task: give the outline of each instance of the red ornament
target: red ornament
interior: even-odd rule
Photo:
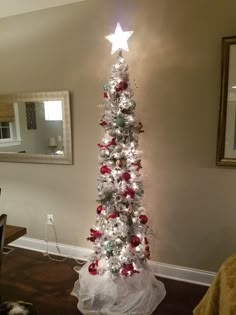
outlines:
[[[99,205],[96,210],[97,210],[97,214],[101,214],[102,210],[103,210],[103,206],[101,205]]]
[[[97,274],[96,264],[95,263],[91,263],[88,268],[90,274],[94,275],[98,275]]]
[[[105,165],[103,165],[100,170],[101,174],[109,174],[111,171],[109,167]]]
[[[104,98],[108,98],[108,93],[106,92],[104,92]]]
[[[147,216],[145,215],[140,215],[139,217],[140,221],[142,224],[146,224],[148,220]]]
[[[132,264],[125,264],[123,268],[121,273],[123,274],[121,275],[128,276],[130,272],[132,274],[134,270],[134,268]]]
[[[144,239],[144,244],[147,245],[148,243],[148,241],[146,237]]]
[[[122,175],[122,179],[128,182],[130,179],[131,178],[130,173],[126,172],[125,171]]]
[[[139,273],[138,271],[134,269],[133,264],[124,264],[124,267],[122,269],[121,274],[125,276],[131,275],[131,276],[135,273]]]
[[[134,235],[133,237],[132,235],[131,242],[132,247],[137,247],[140,243],[140,238],[138,236]]]
[[[114,212],[105,218],[108,220],[110,219],[114,219],[118,217],[119,217],[119,212],[116,211]]]
[[[120,81],[118,85],[118,86],[120,89],[121,90],[126,90],[128,86],[128,85],[126,81]]]
[[[135,194],[135,191],[131,188],[127,188],[123,195],[125,196],[123,197],[127,197],[134,198]]]

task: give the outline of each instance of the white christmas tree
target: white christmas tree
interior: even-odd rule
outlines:
[[[123,32],[118,23],[115,33],[106,37],[112,44],[112,54],[118,50],[117,62],[113,65],[109,82],[104,85],[104,111],[99,122],[104,129],[104,137],[99,145],[100,174],[98,178],[98,202],[96,224],[90,230],[89,240],[94,243],[94,252],[89,261],[79,272],[79,279],[75,284],[73,292],[78,298],[78,308],[84,314],[121,315],[150,315],[165,296],[165,290],[163,284],[154,277],[147,264],[147,260],[151,256],[147,238],[148,221],[143,204],[143,188],[140,170],[142,169],[140,154],[138,150],[138,141],[139,133],[143,132],[141,123],[136,119],[135,112],[136,102],[132,99],[133,95],[129,80],[128,67],[122,55],[122,49],[128,51],[127,41],[133,32]]]

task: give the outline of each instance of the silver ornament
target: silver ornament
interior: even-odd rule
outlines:
[[[114,160],[111,160],[107,161],[108,166],[114,166],[115,163]]]
[[[121,200],[122,199],[120,195],[117,195],[115,199],[115,201],[119,203]]]
[[[100,276],[104,274],[105,272],[105,270],[101,269],[103,270],[98,270],[98,273]]]
[[[103,199],[105,196],[103,191],[100,191],[98,194],[99,198]]]
[[[114,150],[114,151],[119,153],[122,152],[123,148],[121,145],[117,145]]]
[[[109,134],[112,138],[113,137],[116,135],[116,130],[112,129],[110,131],[109,129]]]
[[[99,156],[100,154],[101,159],[102,158],[106,157],[106,150],[102,149],[104,150],[101,150]]]

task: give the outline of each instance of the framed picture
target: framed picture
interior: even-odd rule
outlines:
[[[218,130],[217,153],[216,163],[220,166],[236,166],[236,36],[232,37],[226,37],[222,39],[222,60],[221,83],[221,96],[219,118]]]
[[[33,102],[26,102],[25,104],[26,110],[26,114],[27,128],[28,130],[33,129],[35,130],[36,128],[36,118],[35,103]]]

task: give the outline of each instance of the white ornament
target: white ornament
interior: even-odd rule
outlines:
[[[114,161],[112,160],[110,160],[106,163],[110,166],[114,166]]]
[[[138,210],[141,214],[142,213],[146,212],[145,208],[143,207],[139,207]]]
[[[112,43],[112,49],[111,54],[114,54],[117,50],[122,49],[126,51],[129,51],[127,42],[130,37],[133,33],[133,31],[129,31],[123,32],[123,31],[119,23],[117,23],[116,29],[114,34],[104,37]]]
[[[116,238],[115,242],[117,243],[115,244],[119,244],[117,245],[122,244],[122,240],[120,238]]]
[[[126,188],[126,182],[122,181],[121,185],[121,189],[123,192]]]
[[[101,258],[98,263],[98,268],[101,269],[106,269],[107,267],[107,262],[105,258]]]

